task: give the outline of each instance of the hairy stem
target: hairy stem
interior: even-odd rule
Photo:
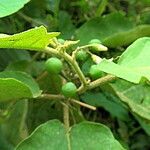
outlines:
[[[69,115],[69,100],[70,99],[66,100],[65,104],[63,106],[63,115],[64,125],[66,130],[66,134],[68,143],[68,150],[71,150],[70,142],[69,131],[70,126]]]
[[[65,126],[67,132],[68,132],[70,124],[69,117],[69,100],[66,100],[65,104],[63,106],[63,111],[64,119],[63,117],[64,122],[64,126]]]
[[[113,75],[107,75],[94,81],[90,83],[88,88],[89,90],[97,87],[100,85],[113,80],[117,78]]]
[[[51,100],[63,100],[66,98],[62,95],[58,95],[50,94],[43,94],[40,96],[38,97],[41,98]],[[90,105],[82,102],[75,99],[70,99],[70,102],[73,103],[77,104],[83,107],[85,107],[92,110],[96,110],[96,107]]]
[[[86,90],[90,90],[95,88],[101,85],[101,84],[105,84],[105,83],[113,80],[117,78],[113,75],[107,75],[94,81],[88,84],[86,88],[82,86],[78,89],[78,93],[81,94],[85,92]]]

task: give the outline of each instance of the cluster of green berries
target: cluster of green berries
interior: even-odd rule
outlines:
[[[57,74],[61,73],[61,72],[63,68],[63,64],[61,60],[55,57],[52,57],[48,59],[45,63],[45,67],[48,72],[52,74]],[[62,86],[62,94],[66,97],[74,97],[76,95],[77,89],[76,85],[72,82],[68,82]],[[90,76],[94,79],[96,79],[102,76],[102,72],[99,70],[97,65],[92,65],[89,72]],[[76,59],[79,61],[84,61],[88,58],[88,54],[83,50],[81,50],[76,53]],[[100,41],[98,39],[94,39],[90,41],[89,44],[96,43],[100,43]],[[60,43],[64,43],[64,41],[63,40],[59,40]]]
[[[48,72],[52,74],[59,74],[63,68],[63,64],[61,60],[55,57],[51,57],[53,58],[49,58],[45,63],[45,67]],[[71,82],[68,82],[62,86],[62,93],[64,96],[69,98],[70,97],[74,97],[76,95],[77,89],[76,85],[75,84]]]

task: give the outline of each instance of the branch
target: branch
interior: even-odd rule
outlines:
[[[82,86],[78,89],[78,93],[81,94],[85,92],[86,90],[90,90],[95,88],[103,84],[105,84],[105,83],[113,80],[117,78],[113,75],[107,75],[94,81],[90,83],[86,86],[86,88]]]
[[[37,98],[41,98],[51,100],[61,100],[59,99],[65,100],[65,97],[62,95],[46,94],[43,94]],[[96,107],[90,105],[74,99],[69,99],[70,102],[78,104],[83,107],[85,107],[92,110],[96,110]]]

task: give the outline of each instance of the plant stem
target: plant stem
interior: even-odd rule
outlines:
[[[44,72],[39,75],[36,79],[36,81],[38,81],[46,77],[48,74],[45,70]]]
[[[95,17],[97,17],[101,16],[103,12],[104,12],[106,7],[108,3],[108,0],[101,0],[101,1],[96,11]]]
[[[46,47],[44,50],[45,53],[52,54],[59,56],[60,56],[60,55],[56,49],[50,47]]]
[[[71,150],[70,142],[69,131],[70,126],[69,115],[69,100],[68,98],[63,106],[63,115],[64,125],[66,130],[66,134],[68,143],[68,150]]]
[[[70,101],[74,103],[78,104],[84,107],[88,108],[92,110],[96,110],[96,107],[90,105],[76,100],[72,99]]]
[[[99,86],[100,85],[113,80],[117,78],[113,75],[107,75],[94,81],[90,83],[88,88],[89,90]]]
[[[86,90],[90,90],[95,88],[101,85],[101,84],[105,84],[105,83],[113,80],[117,78],[113,75],[107,75],[94,81],[88,84],[86,88],[81,86],[78,90],[78,93],[81,94],[85,92]]]
[[[87,83],[86,79],[80,68],[77,63],[70,55],[65,52],[65,54],[64,52],[62,57],[71,65],[75,72],[76,73],[77,73],[80,80],[83,85],[85,86]]]
[[[45,99],[52,100],[57,99],[55,100],[59,99],[57,100],[61,99],[63,100],[66,98],[62,95],[58,95],[50,94],[43,94],[38,98],[44,98]],[[83,107],[85,107],[92,110],[96,110],[96,107],[90,105],[79,101],[74,99],[70,99],[70,102],[78,104]]]
[[[43,22],[40,22],[28,16],[23,13],[19,12],[18,15],[20,16],[25,20],[30,23],[33,23],[38,26],[43,24]],[[45,27],[48,27],[46,26],[48,25],[44,24]]]
[[[69,130],[70,123],[69,118],[69,100],[66,100],[65,104],[63,106],[63,111],[64,119],[63,117],[64,122],[64,126],[65,126],[67,133]]]

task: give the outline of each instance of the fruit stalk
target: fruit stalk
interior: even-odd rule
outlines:
[[[75,72],[75,74],[76,72],[82,84],[85,86],[87,83],[86,79],[80,68],[75,60],[73,60],[71,56],[66,53],[65,52],[63,56],[66,61],[71,65]]]

